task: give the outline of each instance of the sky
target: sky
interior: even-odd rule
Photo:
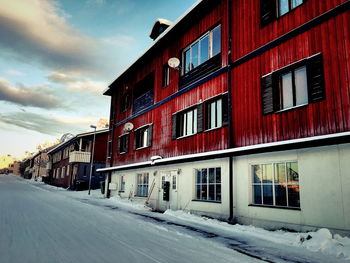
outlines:
[[[196,2],[195,0],[176,0],[170,1],[148,0],[0,0],[0,155],[10,154],[21,159],[25,151],[36,152],[36,145],[49,141],[54,141],[66,133],[75,134],[91,130],[89,126],[97,123],[100,118],[109,118],[110,97],[102,94],[109,84],[152,44],[149,34],[156,19],[163,18],[174,21]]]

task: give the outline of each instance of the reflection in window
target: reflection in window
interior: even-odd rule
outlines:
[[[297,7],[302,4],[304,0],[278,0],[278,15],[281,16],[289,12],[293,9]]]
[[[282,163],[252,165],[253,181],[252,185],[253,197],[253,203],[256,204],[280,206],[295,207],[300,207],[299,188],[299,175],[297,162],[286,162]]]
[[[222,201],[221,200],[221,169],[222,168],[218,167],[216,168],[212,168],[196,169],[196,183],[195,187],[196,195],[196,200]]]

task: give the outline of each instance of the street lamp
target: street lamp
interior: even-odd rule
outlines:
[[[93,165],[94,151],[95,143],[96,129],[97,127],[93,125],[89,125],[91,126],[89,127],[94,129],[93,143],[92,147],[92,151],[90,161],[90,167],[89,182],[88,195],[90,195],[91,187],[91,183],[92,171]]]

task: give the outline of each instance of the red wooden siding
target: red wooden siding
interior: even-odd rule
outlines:
[[[125,154],[117,154],[117,146],[118,136],[122,134],[123,126],[116,128],[114,139],[114,159],[113,163],[119,165],[142,161],[150,160],[150,156],[159,155],[164,158],[187,154],[216,150],[228,148],[227,142],[228,134],[228,128],[224,127],[211,131],[199,133],[195,135],[180,139],[172,140],[172,114],[176,112],[196,104],[214,96],[225,92],[227,87],[226,79],[228,74],[224,74],[220,76],[162,105],[130,121],[134,124],[135,129],[149,123],[153,123],[153,133],[152,146],[144,149],[136,150],[133,149],[134,137],[134,132],[131,132],[129,143],[129,152]]]
[[[232,70],[233,96],[233,105],[232,109],[233,119],[233,134],[235,147],[270,142],[341,132],[350,131],[350,12],[348,11],[331,19],[239,66]],[[273,71],[319,52],[323,54],[323,61],[326,95],[326,100],[295,109],[289,110],[284,112],[271,114],[264,116],[262,112],[261,86],[260,81],[262,76]],[[257,20],[247,13],[247,17],[252,23],[245,21],[234,35],[234,39],[253,39],[252,44],[244,40],[245,44],[236,48],[234,57],[237,57],[257,47],[255,42],[262,43],[269,41],[274,37],[286,32],[307,19],[313,17],[343,1],[314,1],[310,0],[293,12],[288,20],[288,15],[281,18],[275,25],[268,25],[271,31],[268,35],[264,29],[259,31]],[[254,2],[252,14],[257,11],[259,1],[233,1],[245,11]],[[258,30],[259,34],[249,35],[252,29]],[[261,42],[255,39],[261,37]]]

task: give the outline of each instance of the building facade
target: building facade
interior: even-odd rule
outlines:
[[[310,230],[325,226],[335,232],[350,233],[350,171],[347,161],[350,157],[350,1],[282,0],[232,0],[212,1],[204,0],[198,2],[185,14],[170,26],[158,20],[152,31],[153,45],[109,86],[104,95],[111,96],[111,109],[107,168],[99,170],[108,173],[107,195],[116,195],[145,202],[155,210],[180,209],[246,224],[252,224],[274,229],[283,227],[298,230]],[[169,58],[178,58],[180,65],[167,66]],[[160,36],[153,35],[158,29]]]
[[[94,132],[91,132],[79,134],[68,140],[60,144],[48,152],[50,159],[49,165],[50,173],[50,183],[53,185],[67,188],[80,190],[87,189],[89,184],[91,161],[93,162],[91,180],[91,188],[95,189],[100,187],[100,182],[105,180],[104,175],[96,171],[96,169],[105,167],[107,148],[107,130],[101,130],[95,132],[95,144],[94,141]]]

